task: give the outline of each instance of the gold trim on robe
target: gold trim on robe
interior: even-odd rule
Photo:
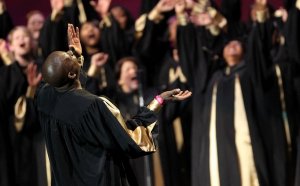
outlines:
[[[13,57],[11,53],[2,53],[1,56],[1,58],[5,65],[7,66],[13,63]]]
[[[182,71],[181,67],[179,66],[177,67],[175,68],[177,69],[171,68],[169,70],[169,82],[170,84],[174,82],[175,82],[178,78],[181,83],[186,83],[187,81],[186,77],[185,76]]]
[[[281,70],[279,66],[279,65],[276,64],[275,67],[276,74],[279,88],[280,95],[281,107],[282,117],[284,124],[285,131],[287,144],[288,145],[288,149],[289,153],[290,153],[292,149],[291,142],[291,137],[289,124],[288,117],[286,109],[285,95],[284,92],[282,76]]]
[[[15,105],[14,110],[15,118],[14,122],[16,131],[19,132],[21,131],[24,125],[24,123],[26,112],[27,105],[26,98],[25,96],[20,96],[22,97],[19,97]]]
[[[300,9],[300,0],[297,0],[296,3],[296,7],[299,11]]]
[[[269,17],[269,12],[267,8],[264,8],[266,9],[256,11],[256,14],[257,22],[262,23],[264,23]]]
[[[241,182],[241,186],[259,186],[259,182],[255,165],[253,152],[249,128],[243,97],[239,76],[236,74],[235,81],[235,85],[234,108],[234,118],[235,138],[235,142],[239,161],[239,165]]]
[[[138,39],[142,37],[143,35],[144,30],[146,25],[147,15],[148,14],[142,14],[135,22],[135,35],[136,39]]]
[[[111,23],[110,17],[111,16],[107,15],[103,17],[102,16],[102,20],[99,24],[99,27],[102,28],[107,27],[111,27],[112,25],[112,21]]]
[[[47,185],[47,186],[51,186],[51,167],[48,154],[46,146],[45,147],[45,154],[46,168]]]
[[[177,14],[176,17],[179,25],[182,26],[186,26],[188,23],[187,15],[184,13],[180,13],[182,14]]]
[[[182,123],[179,117],[177,117],[173,122],[173,127],[175,138],[177,150],[178,152],[182,152],[182,151],[184,144],[184,139],[182,127]]]
[[[155,98],[152,102],[151,101],[147,107],[149,109],[157,113],[159,112],[162,107],[162,106]]]
[[[162,19],[163,21],[164,17],[158,10],[154,9],[148,14],[148,19],[156,23],[157,25]]]
[[[235,139],[235,143],[238,157],[241,182],[241,186],[259,186],[259,182],[255,165],[254,158],[249,129],[248,122],[244,105],[243,97],[239,79],[238,74],[235,78],[235,82],[234,109],[234,117]],[[216,126],[216,121],[217,89],[217,84],[215,84],[213,88],[212,100],[210,126],[210,137],[209,152],[210,156],[209,158],[210,180],[211,186],[220,186],[219,168],[218,159],[217,139]]]
[[[4,13],[6,9],[4,2],[0,1],[0,15]]]
[[[217,91],[217,84],[215,84],[213,88],[212,98],[211,105],[210,125],[209,138],[209,162],[210,180],[211,186],[220,186],[219,166],[218,161],[218,154],[217,143],[216,124],[216,116]]]
[[[112,103],[106,98],[102,97],[99,97],[104,103],[113,115],[118,121],[122,127],[126,132],[144,152],[154,152],[156,151],[156,147],[153,140],[152,135],[152,131],[156,124],[156,122],[155,122],[151,124],[147,126],[149,127],[139,126],[134,129],[135,130],[130,130],[127,126],[125,121],[121,114],[119,109]]]
[[[79,17],[78,17],[81,24],[85,23],[87,21],[87,17],[85,11],[82,1],[83,0],[77,0],[77,3],[79,11]]]

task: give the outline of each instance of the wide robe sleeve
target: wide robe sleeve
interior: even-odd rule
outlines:
[[[84,135],[89,142],[96,145],[101,146],[109,152],[116,155],[125,155],[133,158],[145,155],[156,151],[156,139],[158,134],[156,120],[157,122],[157,117],[155,113],[150,110],[155,110],[158,104],[155,99],[148,107],[142,107],[136,116],[131,119],[127,121],[124,120],[118,108],[107,99],[103,97],[100,97],[100,101],[97,101],[96,104],[93,104],[83,118],[82,123],[86,124],[81,126],[84,133]]]
[[[194,90],[196,88],[202,92],[204,91],[208,83],[209,79],[219,66],[219,62],[213,59],[214,53],[209,45],[209,44],[214,43],[219,36],[216,37],[211,35],[204,27],[195,27],[191,24],[186,25],[182,25],[177,27],[177,32],[178,51],[183,73],[186,74],[188,82]]]
[[[7,11],[3,11],[2,14],[0,9],[0,38],[1,38],[5,39],[10,31],[13,27],[13,23],[11,18],[8,12]]]
[[[131,52],[130,45],[127,39],[125,32],[119,25],[115,18],[111,15],[108,16],[103,18],[102,22],[100,23],[101,35],[100,41],[101,49],[101,50],[109,55],[109,63],[111,66],[113,70],[117,61],[123,57],[129,56]]]

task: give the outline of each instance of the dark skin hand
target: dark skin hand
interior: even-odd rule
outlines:
[[[183,91],[182,91],[179,89],[173,89],[175,90],[166,91],[160,94],[160,95],[163,99],[163,100],[167,102],[170,101],[181,101],[185,100],[191,96],[192,94],[193,93],[187,90]]]
[[[80,41],[79,33],[79,29],[80,28],[76,27],[76,31],[73,25],[72,24],[68,24],[68,36],[69,48],[73,48],[78,55],[81,55],[82,53],[82,49]]]

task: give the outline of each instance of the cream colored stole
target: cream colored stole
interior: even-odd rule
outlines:
[[[234,113],[234,118],[235,136],[235,140],[238,157],[239,159],[241,183],[242,186],[259,186],[259,182],[258,180],[257,173],[254,160],[253,151],[252,147],[250,134],[249,130],[249,126],[247,118],[244,104],[242,91],[241,89],[240,80],[238,75],[236,75],[235,82],[235,90]]]
[[[259,186],[259,182],[255,165],[249,130],[243,98],[240,82],[238,74],[235,79],[235,87],[234,110],[234,116],[235,138],[235,142],[239,161],[239,165],[241,181],[241,186]],[[216,132],[216,114],[217,92],[217,84],[215,84],[213,89],[212,102],[211,112],[210,129],[210,143],[209,148],[210,158],[209,162],[210,170],[210,180],[211,186],[220,186],[219,168],[218,161],[218,154]]]
[[[278,83],[280,93],[281,109],[282,113],[282,117],[284,124],[285,131],[287,144],[288,145],[288,149],[289,153],[290,153],[292,149],[291,144],[291,139],[289,123],[287,114],[286,107],[285,97],[283,85],[281,69],[280,68],[278,65],[275,65],[275,69]]]

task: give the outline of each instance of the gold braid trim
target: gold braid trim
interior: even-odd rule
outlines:
[[[299,11],[300,9],[300,0],[297,0],[296,3],[296,7]]]
[[[0,15],[4,13],[6,9],[4,2],[0,1]]]
[[[201,3],[195,3],[192,9],[192,16],[194,14],[198,14],[206,12],[206,8],[207,8],[205,4]]]
[[[98,70],[98,69],[96,65],[92,64],[91,64],[87,73],[88,76],[92,77],[96,77],[98,73],[97,74]]]
[[[176,17],[177,15],[178,24],[181,26],[185,26],[189,23],[188,22],[186,14],[182,13],[183,14],[177,14]]]
[[[27,87],[26,96],[28,98],[34,98],[35,93],[36,89],[36,87],[30,86]]]
[[[266,8],[262,10],[257,10],[256,13],[257,21],[260,23],[264,23],[269,17],[269,13],[267,8]]]
[[[1,58],[6,66],[7,66],[13,63],[13,57],[11,53],[2,53],[1,56]]]
[[[20,96],[22,97],[19,97],[16,103],[14,108],[15,120],[15,128],[17,132],[19,132],[23,129],[26,112],[26,109],[27,105],[26,98],[25,96]]]
[[[64,0],[64,6],[67,7],[71,7],[72,6],[73,0]]]
[[[135,31],[138,32],[143,32],[146,25],[147,14],[144,14],[140,16],[135,22]]]
[[[135,38],[138,39],[142,37],[143,35],[144,30],[146,25],[147,15],[148,14],[144,14],[140,16],[135,22]]]
[[[158,113],[162,107],[162,106],[156,99],[152,99],[154,100],[148,104],[150,105],[147,106],[148,109],[154,112]]]
[[[148,17],[148,19],[158,24],[160,21],[164,19],[164,17],[158,10],[154,8],[149,14]]]
[[[101,22],[100,23],[100,28],[109,27],[113,26],[112,25],[112,23],[110,19],[109,15],[107,15],[103,17]]]
[[[82,0],[77,0],[77,3],[79,11],[79,17],[78,17],[81,24],[85,23],[87,20],[87,18],[85,10],[83,5]]]
[[[220,31],[218,30],[221,29],[222,29],[227,25],[227,21],[225,17],[214,8],[212,7],[208,7],[207,10],[208,14],[210,15],[213,20],[214,24],[215,25],[219,27],[219,29],[211,27],[210,29],[212,33],[214,33],[213,35],[217,34],[218,35]]]
[[[210,25],[206,27],[210,32],[213,36],[218,36],[219,35],[221,31],[219,27],[217,25],[211,24],[213,25]]]

